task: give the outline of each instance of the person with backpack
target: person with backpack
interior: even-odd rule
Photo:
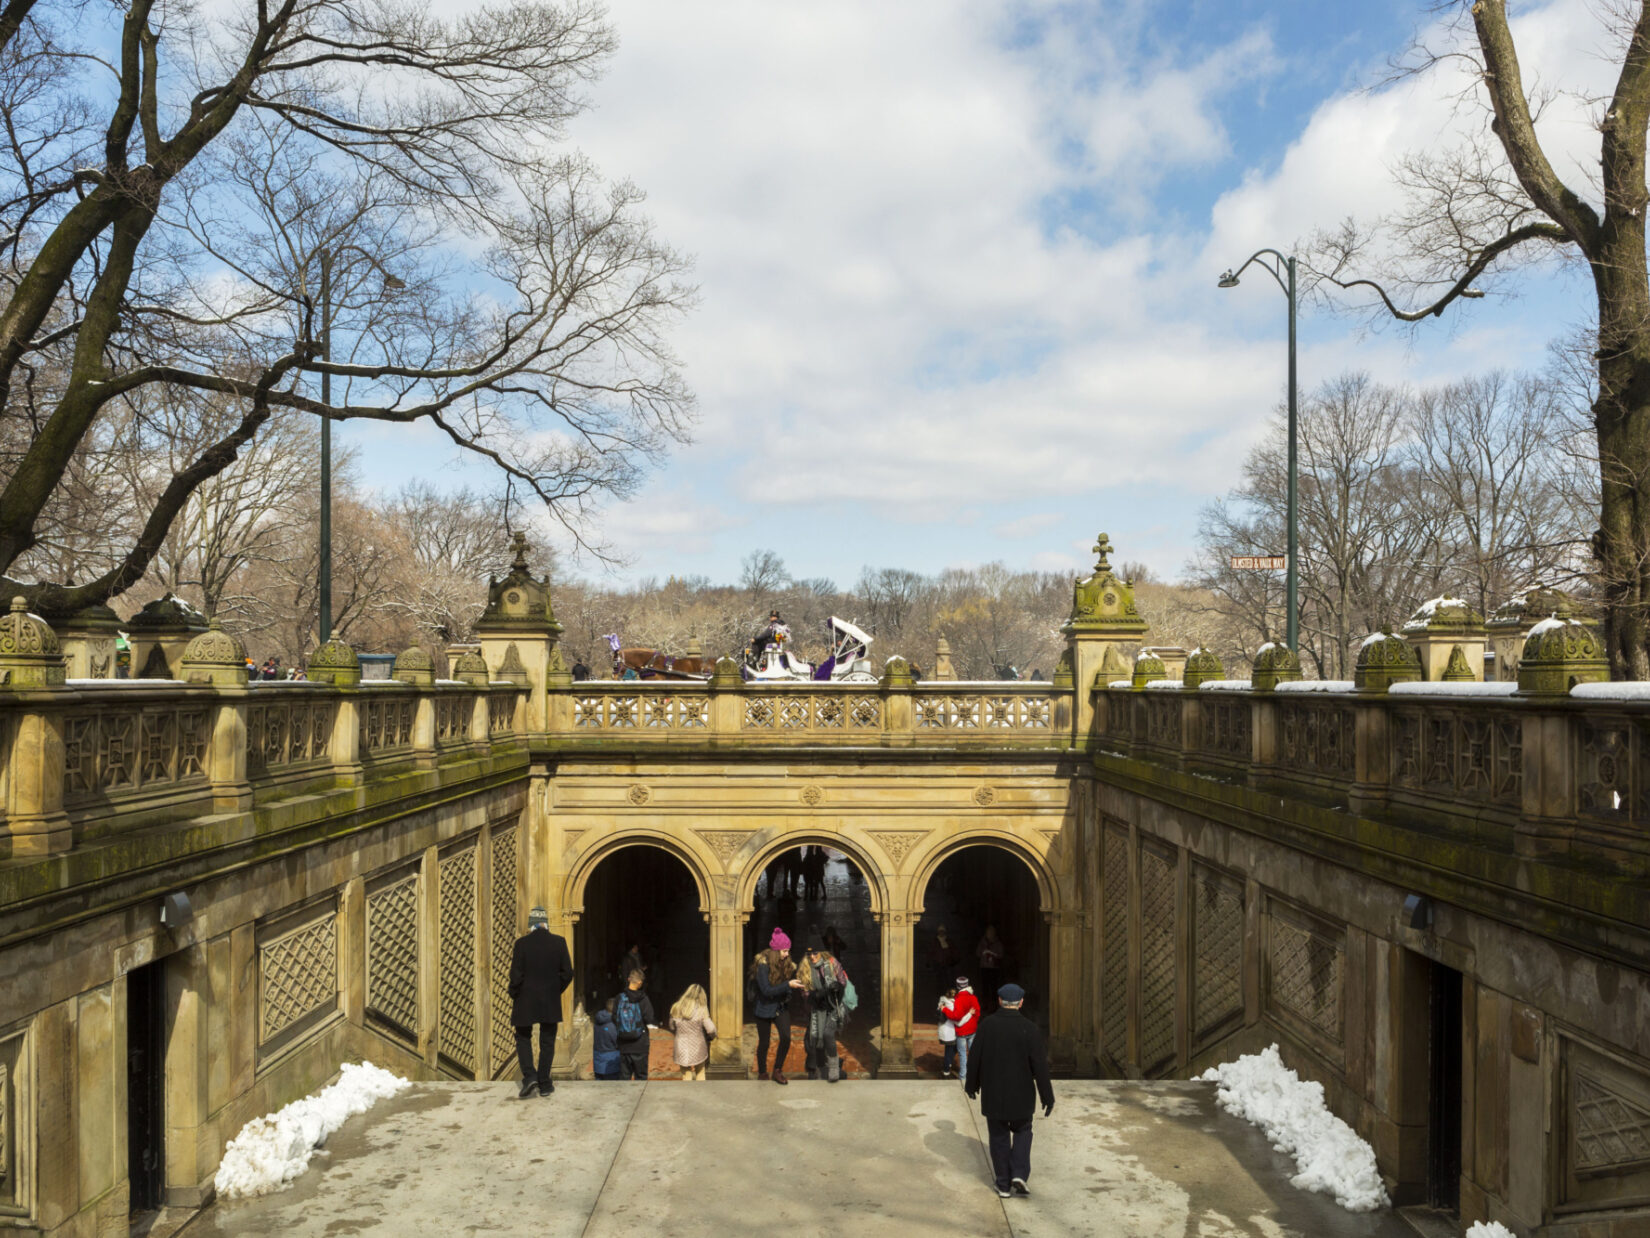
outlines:
[[[649,1040],[649,1026],[656,1021],[651,1003],[643,989],[645,977],[641,971],[631,971],[627,978],[627,989],[618,996],[614,1014],[620,1058],[621,1078],[646,1080],[648,1076]]]
[[[957,1058],[956,1029],[952,1017],[957,990],[953,987],[949,987],[938,1001],[938,1012],[940,1016],[937,1033],[943,1049],[942,1078],[955,1078],[954,1070]]]
[[[702,986],[692,983],[670,1009],[670,1029],[674,1034],[674,1060],[681,1070],[683,1081],[705,1081],[709,1054],[709,1044],[718,1032],[708,1010],[708,998]]]
[[[791,1042],[791,1020],[790,1001],[797,969],[790,956],[791,941],[781,928],[775,926],[768,948],[754,956],[749,976],[749,996],[758,1031],[757,1078],[769,1078],[767,1053],[770,1035],[777,1033],[771,1078],[779,1085],[789,1084],[784,1069]]]
[[[805,994],[808,1007],[808,1025],[805,1039],[807,1076],[810,1080],[823,1078],[832,1084],[842,1077],[836,1038],[843,1014],[843,998],[847,985],[846,975],[826,949],[817,931],[809,940],[805,960],[791,985]]]
[[[967,976],[960,976],[956,978],[956,994],[953,1000],[951,1016],[955,1029],[960,1074],[966,1079],[968,1069],[970,1052],[978,1026],[981,1008]]]
[[[592,1019],[594,1027],[592,1068],[596,1080],[619,1081],[621,1067],[614,1013],[616,999],[610,999],[605,1006],[597,1010]]]
[[[573,969],[565,938],[550,932],[547,909],[536,905],[529,914],[529,931],[514,942],[507,990],[512,999],[511,1018],[522,1077],[519,1098],[529,1098],[536,1089],[541,1097],[549,1097],[554,1090],[551,1074],[561,1013],[562,995],[573,980]],[[535,1070],[532,1037],[535,1023],[539,1033],[539,1056]]]

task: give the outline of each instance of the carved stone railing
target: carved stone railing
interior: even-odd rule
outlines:
[[[1517,694],[1485,689],[1463,694],[1435,684],[1404,685],[1390,692],[1313,691],[1308,683],[1277,691],[1250,691],[1222,683],[1198,688],[1096,689],[1091,747],[1101,757],[1123,757],[1197,775],[1206,788],[1212,779],[1343,806],[1346,810],[1444,829],[1460,827],[1478,840],[1531,856],[1576,855],[1650,873],[1650,701]]]
[[[477,684],[442,682],[424,688],[393,681],[357,686],[288,681],[218,686],[171,681],[76,681],[23,694],[0,692],[0,856],[48,852],[128,828],[251,806],[269,798],[359,784],[383,769],[415,767],[522,744],[525,688],[512,683]],[[25,746],[12,743],[24,722],[48,739]]]
[[[580,681],[567,688],[562,727],[552,729],[551,742],[610,745],[616,742],[659,744],[707,742],[764,745],[912,746],[937,748],[1007,747],[1068,748],[1071,744],[1071,692],[1041,683],[990,683],[922,682],[894,687],[881,684],[755,684],[713,685],[701,682],[653,680],[649,681]]]

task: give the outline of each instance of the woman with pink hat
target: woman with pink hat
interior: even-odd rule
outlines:
[[[790,956],[791,941],[780,927],[774,927],[768,948],[755,955],[751,966],[747,988],[758,1030],[757,1078],[769,1078],[767,1052],[771,1033],[777,1029],[772,1078],[779,1085],[789,1084],[783,1070],[791,1042],[790,983],[797,970]]]

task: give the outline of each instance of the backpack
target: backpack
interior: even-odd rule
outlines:
[[[619,1039],[629,1041],[641,1038],[646,1030],[640,1003],[636,1001],[627,992],[621,995],[616,1005],[615,1018]]]
[[[857,992],[851,979],[846,979],[843,993],[841,999],[841,1006],[845,1012],[851,1012],[857,1009],[858,1001]]]

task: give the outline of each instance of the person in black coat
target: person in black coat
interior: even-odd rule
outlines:
[[[1020,1013],[1025,990],[1011,982],[998,989],[998,1010],[981,1020],[968,1060],[965,1087],[968,1098],[981,1097],[981,1113],[987,1120],[990,1156],[998,1196],[1027,1195],[1035,1102],[1041,1100],[1045,1118],[1053,1112],[1054,1100],[1044,1044],[1036,1027]]]
[[[523,1079],[519,1096],[526,1099],[536,1088],[542,1097],[554,1092],[551,1074],[555,1051],[555,1040],[561,1016],[561,996],[572,981],[573,972],[566,940],[548,930],[549,917],[544,907],[534,907],[529,914],[529,932],[514,942],[508,988],[512,1001],[511,1021],[514,1028],[518,1057]],[[532,1046],[533,1023],[539,1026],[539,1059],[535,1073]]]

